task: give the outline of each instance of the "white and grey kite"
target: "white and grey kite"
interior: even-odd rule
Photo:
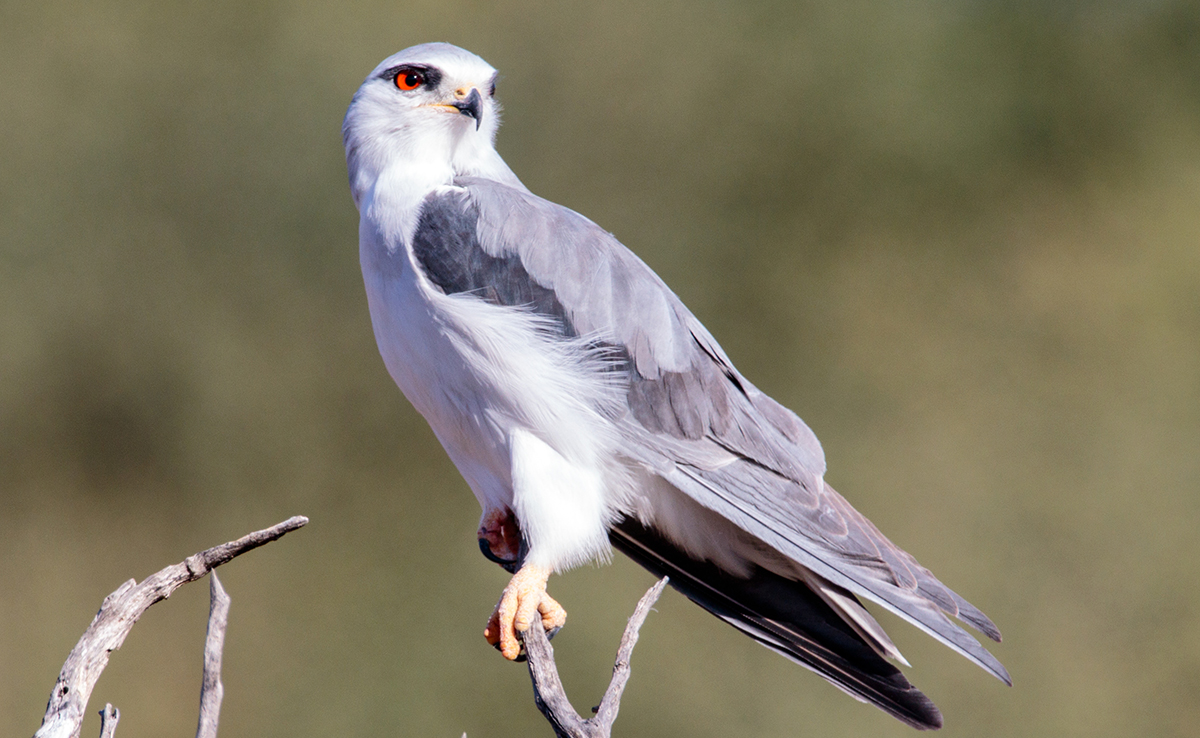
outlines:
[[[822,480],[826,462],[819,442],[804,422],[744,379],[712,336],[653,271],[613,237],[583,216],[531,194],[492,147],[498,124],[494,68],[458,46],[436,43],[411,47],[382,61],[356,92],[345,119],[343,133],[353,198],[360,212],[360,258],[375,336],[388,371],[415,408],[423,415],[483,507],[479,538],[483,553],[513,573],[484,634],[510,660],[520,654],[516,634],[539,618],[548,631],[562,626],[566,612],[545,593],[548,575],[609,554],[614,546],[708,610],[758,641],[811,669],[840,688],[919,729],[941,726],[940,712],[887,659],[906,662],[857,597],[867,598],[906,619],[1009,684],[1005,667],[946,615],[955,616],[999,642],[996,625],[891,542]]]

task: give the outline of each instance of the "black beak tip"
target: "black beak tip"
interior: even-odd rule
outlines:
[[[482,121],[483,107],[482,97],[477,89],[473,89],[464,99],[452,104],[463,114],[472,117],[476,122],[476,129],[479,129]]]

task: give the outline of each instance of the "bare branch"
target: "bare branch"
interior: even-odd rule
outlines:
[[[640,600],[626,627],[618,650],[613,677],[598,708],[594,719],[600,724],[608,726],[604,734],[611,732],[611,726],[616,719],[622,694],[631,673],[630,663],[632,652],[638,640],[640,628],[668,582],[670,578],[663,576]]]
[[[119,710],[109,703],[106,703],[105,708],[99,712],[101,719],[101,731],[100,738],[114,738],[116,727],[120,717]]]
[[[200,578],[216,567],[239,555],[278,538],[305,525],[309,519],[296,516],[274,526],[195,554],[182,562],[165,568],[138,583],[131,579],[123,584],[105,599],[98,613],[66,660],[52,692],[42,724],[34,738],[79,738],[85,708],[95,684],[108,662],[109,654],[120,647],[135,623],[150,606],[166,598],[182,585]]]
[[[654,603],[658,600],[669,578],[665,577],[660,580],[642,597],[629,620],[620,643],[611,681],[600,704],[595,710],[595,716],[586,720],[579,716],[569,702],[558,674],[551,645],[542,627],[531,627],[522,637],[527,654],[529,670],[534,690],[535,704],[549,722],[559,738],[608,738],[619,710],[619,703],[625,686],[631,674],[630,658],[638,639],[639,631]]]
[[[216,738],[223,691],[221,679],[221,668],[224,638],[227,624],[230,601],[214,569],[210,575],[210,609],[205,646],[203,675],[197,733],[197,738]]]

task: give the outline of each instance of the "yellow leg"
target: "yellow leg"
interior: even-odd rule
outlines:
[[[517,632],[523,633],[530,627],[536,614],[540,614],[542,627],[549,632],[565,625],[566,611],[546,593],[547,580],[551,572],[549,568],[528,565],[521,568],[512,578],[505,588],[484,632],[485,637],[490,644],[497,645],[505,658],[515,660],[520,652],[520,645],[517,639]]]

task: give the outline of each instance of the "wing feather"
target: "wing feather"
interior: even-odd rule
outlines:
[[[942,717],[930,699],[913,686],[901,672],[876,653],[816,592],[758,568],[747,577],[733,577],[710,563],[691,558],[659,534],[628,518],[611,528],[610,539],[614,546],[657,576],[670,576],[670,585],[697,604],[769,648],[806,667],[860,701],[869,702],[917,729],[936,729],[942,725]]]
[[[448,246],[440,240],[430,249],[447,248],[465,253],[422,260],[427,270],[444,272],[445,288],[481,290],[482,297],[511,305],[525,305],[557,321],[565,335],[593,337],[612,346],[628,375],[628,414],[619,421],[627,438],[626,451],[689,496],[834,585],[874,601],[911,622],[1009,684],[1005,668],[973,638],[947,618],[954,615],[996,641],[1000,632],[984,614],[946,587],[824,483],[825,459],[818,440],[801,419],[753,386],[739,374],[716,341],[653,271],[609,234],[579,214],[523,191],[484,179],[460,177],[453,192],[431,195],[422,211],[421,224],[443,218],[443,230],[454,234]],[[416,240],[429,231],[419,225]]]

